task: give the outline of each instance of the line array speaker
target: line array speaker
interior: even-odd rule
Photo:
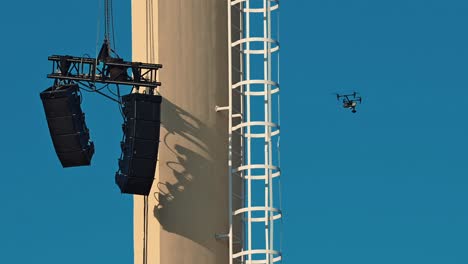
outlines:
[[[70,167],[90,165],[92,157],[94,153],[94,144],[90,140],[89,131],[85,123],[85,116],[81,108],[81,98],[79,94],[79,88],[77,84],[69,84],[55,87],[54,86],[47,89],[40,93],[40,95],[44,108],[51,137],[57,155],[63,167]]]
[[[122,193],[145,195],[149,194],[153,182],[157,159],[159,143],[160,125],[161,96],[135,93],[122,97],[123,109],[125,120],[123,125],[124,139],[121,143],[122,153],[119,163],[119,169],[115,176],[116,183],[119,187]]]

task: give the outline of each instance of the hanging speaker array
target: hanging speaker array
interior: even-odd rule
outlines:
[[[55,151],[63,167],[70,167],[90,165],[92,157],[94,153],[94,144],[90,140],[89,131],[85,122],[85,116],[81,108],[81,98],[79,94],[79,87],[75,84],[69,84],[55,87],[51,87],[42,92],[40,95],[44,108],[49,129]]]
[[[123,111],[125,118],[123,126],[124,139],[121,143],[122,154],[119,160],[119,169],[115,176],[116,182],[122,192],[125,193],[148,195],[152,186],[157,159],[159,145],[160,125],[161,96],[156,95],[142,94],[135,93],[122,97],[123,105]]]
[[[95,151],[94,143],[90,139],[90,135],[81,106],[81,97],[80,88],[89,92],[99,94],[119,104],[124,116],[124,122],[123,127],[124,139],[121,143],[122,153],[118,163],[118,170],[115,175],[115,181],[122,193],[145,195],[149,194],[154,178],[159,146],[160,120],[161,105],[162,97],[154,94],[154,90],[162,84],[156,80],[157,70],[162,68],[162,64],[156,64],[136,62],[127,62],[120,58],[114,58],[110,56],[110,45],[106,40],[98,58],[53,55],[48,58],[53,64],[51,73],[46,76],[54,80],[54,85],[40,93],[54,149],[63,167],[87,166],[91,164],[91,160]],[[147,89],[149,94],[132,93],[120,97],[120,85],[129,86],[136,90],[143,87]],[[115,85],[117,94],[107,94],[103,92],[103,88],[109,88],[109,85]],[[96,84],[104,84],[99,89]]]

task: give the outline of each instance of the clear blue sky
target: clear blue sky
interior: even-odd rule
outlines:
[[[283,247],[285,263],[355,264],[411,264],[468,263],[468,185],[466,101],[468,97],[468,2],[460,0],[396,0],[392,1],[358,0],[282,0],[281,20],[282,66],[282,141],[283,196],[285,214]],[[93,0],[71,1],[44,1],[10,1],[2,4],[0,11],[3,84],[3,102],[0,107],[3,118],[0,135],[3,140],[0,158],[2,170],[0,200],[0,254],[2,263],[78,263],[132,263],[132,198],[119,193],[113,178],[119,153],[121,119],[114,104],[94,95],[85,94],[83,106],[96,148],[93,167],[62,169],[53,151],[38,93],[52,84],[45,76],[51,68],[46,56],[53,54],[95,55],[98,4]],[[131,56],[129,1],[115,1],[118,53],[127,59]],[[360,91],[365,101],[355,115],[340,107],[332,92]]]

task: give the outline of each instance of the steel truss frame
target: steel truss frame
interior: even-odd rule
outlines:
[[[54,55],[48,57],[48,61],[52,61],[52,72],[46,77],[60,81],[71,81],[95,83],[112,84],[129,85],[137,87],[143,87],[156,88],[162,84],[156,81],[157,70],[163,67],[161,64],[155,64],[136,62],[128,62],[115,58],[111,58],[105,61],[100,61],[94,58],[84,57],[76,57],[65,55]],[[132,74],[128,74],[129,69]]]

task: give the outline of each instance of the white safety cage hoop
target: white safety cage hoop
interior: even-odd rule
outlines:
[[[228,129],[229,159],[229,263],[254,264],[268,264],[282,262],[281,243],[281,225],[282,217],[280,175],[280,110],[279,53],[280,49],[279,34],[279,0],[228,0],[229,98],[229,125]]]

